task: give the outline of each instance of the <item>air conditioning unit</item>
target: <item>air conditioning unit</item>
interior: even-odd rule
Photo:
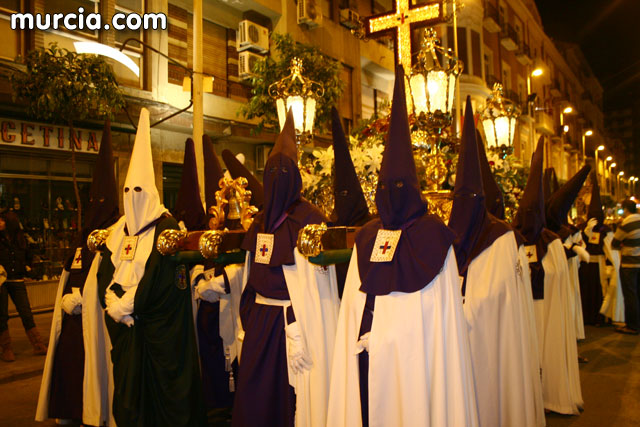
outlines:
[[[298,0],[297,9],[297,23],[300,25],[304,25],[310,28],[313,28],[319,26],[322,18],[322,12],[319,3],[320,0]]]
[[[261,53],[265,53],[269,51],[269,32],[267,28],[248,20],[244,20],[239,23],[237,38],[237,51],[240,52],[251,49]]]
[[[256,76],[252,71],[255,63],[258,61],[263,60],[263,56],[250,52],[246,51],[239,53],[238,66],[238,74],[240,79],[246,79]]]
[[[340,24],[350,29],[355,29],[359,27],[360,18],[358,13],[352,9],[348,8],[340,9]]]

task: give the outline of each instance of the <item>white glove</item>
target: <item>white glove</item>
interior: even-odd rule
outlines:
[[[367,332],[361,336],[359,340],[356,344],[357,351],[356,354],[358,354],[364,351],[370,352],[369,351],[369,344],[370,332]]]
[[[294,374],[298,374],[311,368],[312,364],[311,358],[307,355],[305,350],[301,332],[298,322],[294,322],[285,326],[287,349],[289,367]]]
[[[72,293],[63,296],[61,302],[61,307],[67,314],[72,315],[76,315],[81,314],[82,310],[82,297],[78,287],[72,287]]]
[[[224,275],[214,276],[213,270],[207,270],[199,281],[195,288],[195,297],[210,302],[217,302],[220,298],[220,294],[226,294],[225,287]]]
[[[590,261],[590,255],[587,251],[587,250],[580,246],[576,245],[574,245],[572,249],[578,256],[583,262],[589,263]]]
[[[129,327],[133,326],[134,322],[134,321],[133,317],[129,315],[126,315],[122,317],[121,322],[122,323]]]
[[[118,298],[116,294],[109,288],[108,288],[105,294],[106,310],[107,312],[115,321],[125,323],[129,322],[133,325],[133,319],[129,320],[124,317],[129,316],[133,313],[133,306],[136,288],[133,288],[125,293],[122,298]]]
[[[592,235],[593,231],[593,229],[597,224],[598,222],[596,218],[590,218],[586,226],[584,231],[588,238],[590,239]]]

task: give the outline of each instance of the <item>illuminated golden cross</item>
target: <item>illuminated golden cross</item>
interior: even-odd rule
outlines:
[[[396,38],[395,42],[396,60],[396,64],[402,64],[406,72],[409,73],[411,69],[411,29],[421,27],[432,25],[440,22],[444,22],[443,13],[442,0],[428,2],[415,7],[410,6],[410,0],[395,0],[395,7],[392,12],[373,16],[367,18],[367,24],[366,28],[368,36],[373,37],[379,36],[390,32],[395,33]]]

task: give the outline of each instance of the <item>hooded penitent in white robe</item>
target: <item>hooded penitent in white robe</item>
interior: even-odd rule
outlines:
[[[460,292],[460,282],[453,248],[450,248],[440,274],[419,291],[411,293],[396,292],[376,297],[373,321],[369,338],[369,422],[371,426],[478,426],[477,411],[473,389],[469,345]],[[345,285],[338,323],[331,378],[331,387],[327,426],[362,426],[358,356],[358,336],[367,293],[360,291],[361,282],[358,267],[357,248],[354,248]]]
[[[568,294],[570,290],[568,265],[563,245],[559,239],[555,239],[548,245],[546,254],[542,260],[542,264],[544,271],[544,300],[534,300],[540,357],[542,369],[542,381],[544,404],[545,409],[564,414],[579,414],[583,404],[581,393],[578,365],[577,342],[574,321],[568,312]]]
[[[581,260],[580,256],[572,256],[568,261],[570,284],[569,295],[571,300],[569,304],[570,314],[575,325],[576,333],[576,337],[579,341],[585,339],[584,323],[582,313],[582,306],[580,293],[579,274],[579,269]],[[578,232],[568,237],[565,242],[565,247],[570,247],[573,245],[585,246],[583,241],[581,232]]]
[[[112,419],[110,406],[112,389],[110,359],[109,353],[111,346],[104,322],[103,312],[97,295],[97,271],[102,258],[100,254],[96,254],[91,265],[84,287],[82,295],[82,327],[85,355],[83,385],[83,423],[89,425],[115,425]],[[63,312],[61,307],[62,293],[64,289],[69,275],[68,271],[63,270],[60,280],[54,308],[47,356],[44,367],[42,380],[36,412],[36,421],[46,421],[49,417],[49,404],[51,381],[55,351],[61,333]]]
[[[291,303],[295,311],[296,322],[300,324],[304,348],[312,363],[310,369],[295,373],[288,368],[289,383],[295,390],[296,398],[295,425],[299,427],[304,426],[324,426],[327,419],[327,407],[329,396],[329,374],[333,353],[336,327],[340,302],[338,295],[335,266],[325,267],[312,264],[295,249],[294,252],[295,264],[282,266]],[[233,310],[236,315],[237,337],[236,341],[240,364],[242,366],[241,347],[244,334],[239,313],[239,295],[234,296],[234,287],[232,287]],[[239,276],[242,277],[242,292],[246,288],[249,270],[246,266],[250,263],[250,254],[247,253],[245,267],[232,269],[229,276],[230,282],[235,282]]]
[[[531,301],[530,287],[525,289],[523,276],[529,273],[523,267],[513,232],[508,232],[500,237],[471,262],[467,271],[465,301],[463,307],[468,327],[477,402],[480,416],[480,426],[544,426],[544,412],[541,403],[541,391],[538,358],[531,343],[536,339],[531,327],[530,307]]]

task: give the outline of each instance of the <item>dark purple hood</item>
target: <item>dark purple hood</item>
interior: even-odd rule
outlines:
[[[504,201],[504,196],[494,177],[486,155],[485,146],[478,131],[476,131],[480,168],[482,175],[483,188],[485,195],[485,205],[488,212],[498,219],[504,220],[505,216]]]
[[[376,196],[376,202],[380,218],[368,222],[356,235],[359,274],[362,284],[360,289],[366,293],[374,295],[386,295],[394,291],[409,293],[424,289],[440,272],[454,239],[454,233],[438,218],[427,213],[426,205],[422,200],[413,157],[406,104],[404,71],[401,65],[396,70],[396,75],[389,131],[382,162]],[[392,262],[370,262],[379,229],[394,230],[402,230]]]
[[[175,207],[175,217],[177,221],[183,221],[187,230],[201,230],[206,228],[206,215],[201,201],[195,152],[194,141],[189,137],[185,143],[185,148],[182,173],[180,186]]]
[[[334,198],[335,202],[333,218],[333,225],[340,226],[351,226],[360,223],[369,216],[368,206],[350,155],[348,144],[341,124],[338,112],[334,107],[332,110],[332,132],[335,161],[334,184]]]
[[[546,201],[546,217],[547,227],[552,231],[558,233],[562,227],[568,225],[568,214],[582,187],[589,174],[591,167],[587,164],[562,186],[553,193]]]
[[[518,230],[529,244],[534,244],[538,239],[542,231],[546,226],[544,205],[543,182],[544,138],[540,137],[536,150],[532,156],[530,172],[526,186],[521,199],[519,207],[513,222],[513,227]]]
[[[222,157],[229,173],[235,179],[239,177],[243,177],[247,179],[248,183],[248,189],[252,192],[251,201],[251,205],[256,207],[260,210],[262,210],[264,206],[264,190],[263,186],[259,181],[233,154],[230,150],[225,149],[222,153]]]
[[[203,135],[203,150],[205,190],[205,198],[207,211],[212,206],[216,205],[216,199],[215,194],[220,188],[219,183],[220,179],[224,177],[224,174],[218,158],[215,153],[212,141],[208,135]]]

